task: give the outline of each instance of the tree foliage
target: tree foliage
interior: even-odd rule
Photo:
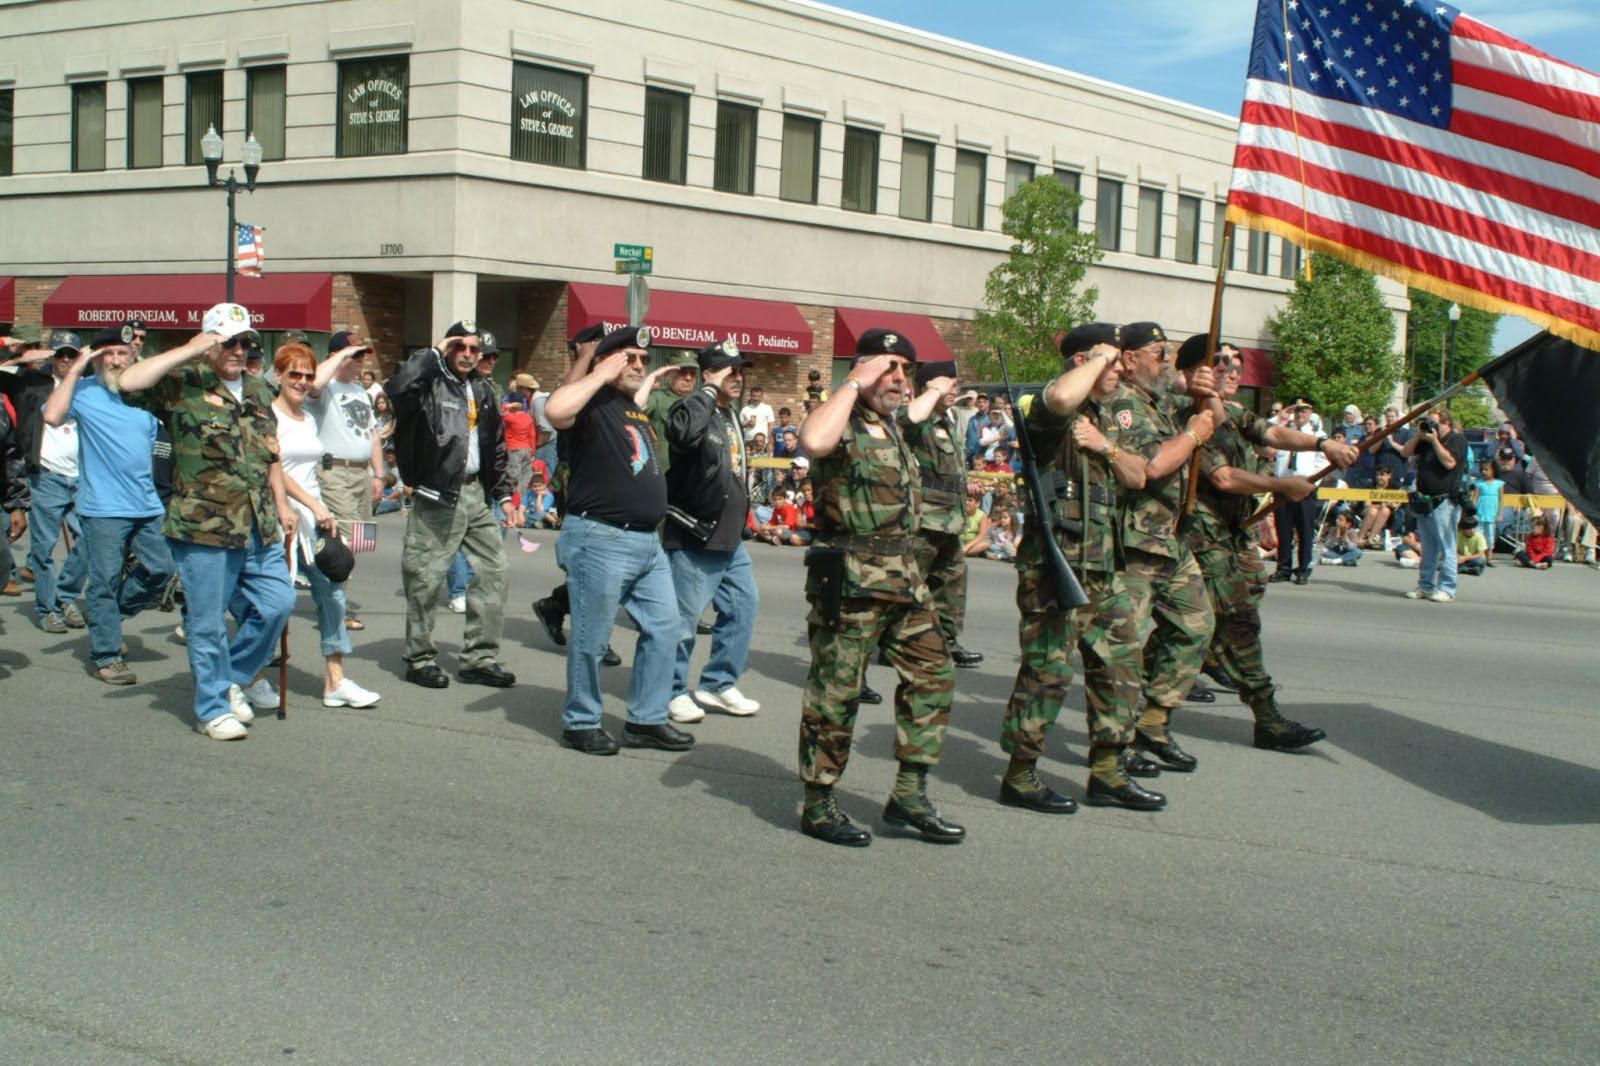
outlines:
[[[1494,313],[1463,307],[1456,328],[1454,356],[1449,353],[1449,300],[1412,288],[1409,292],[1412,305],[1408,319],[1406,341],[1408,394],[1414,402],[1421,402],[1481,367],[1493,357],[1493,340],[1500,316]],[[1470,428],[1489,425],[1493,419],[1487,393],[1480,389],[1476,397],[1468,390],[1450,405],[1463,426]]]
[[[1365,412],[1383,409],[1402,373],[1401,359],[1394,353],[1395,327],[1392,312],[1385,304],[1373,275],[1357,267],[1318,253],[1311,258],[1311,281],[1301,274],[1286,306],[1266,320],[1277,342],[1278,398],[1287,401],[1303,397],[1327,417],[1353,402]]]
[[[1013,381],[1043,381],[1057,375],[1061,365],[1055,337],[1076,325],[1091,319],[1098,294],[1096,286],[1080,289],[1089,266],[1103,257],[1094,233],[1078,229],[1076,220],[1082,197],[1049,176],[1027,182],[1002,205],[1002,232],[1013,240],[1008,259],[990,271],[985,286],[986,309],[977,313],[975,333],[988,350],[968,354],[962,361],[981,378],[996,379],[1000,374],[992,348],[1003,344]]]

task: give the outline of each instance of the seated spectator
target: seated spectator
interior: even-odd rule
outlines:
[[[1523,567],[1546,570],[1551,568],[1555,552],[1555,542],[1545,518],[1541,515],[1532,519],[1532,531],[1526,539],[1523,550],[1517,552],[1515,558],[1519,565]]]
[[[1400,541],[1393,550],[1397,561],[1402,568],[1413,569],[1418,568],[1420,564],[1421,550],[1420,540],[1414,528],[1405,532],[1401,537]]]
[[[381,515],[403,511],[409,502],[408,497],[395,472],[395,468],[391,466],[385,476],[382,493],[374,508],[374,514]]]
[[[546,478],[535,472],[528,488],[523,497],[524,528],[540,528],[559,529],[561,522],[553,494],[549,490]]]
[[[1369,550],[1382,550],[1387,547],[1384,540],[1394,513],[1394,505],[1375,500],[1367,503],[1361,514],[1361,520],[1357,540],[1360,547]],[[1394,470],[1388,466],[1375,469],[1375,489],[1386,490],[1394,489]]]
[[[979,498],[969,494],[966,501],[966,523],[962,534],[965,556],[980,555],[988,544],[989,516],[981,509]]]
[[[1477,517],[1471,513],[1463,515],[1458,524],[1456,552],[1458,573],[1480,576],[1489,564],[1487,556],[1487,544]]]
[[[1324,542],[1321,557],[1322,564],[1329,565],[1355,567],[1364,553],[1358,543],[1358,533],[1353,524],[1350,512],[1337,513],[1333,520],[1333,528],[1329,532]]]
[[[996,473],[1013,473],[1011,462],[1011,450],[1008,444],[1002,443],[997,443],[989,450],[989,457],[983,460],[981,469],[987,472]]]
[[[771,507],[770,520],[756,530],[758,538],[775,545],[806,546],[813,540],[815,513],[812,483],[808,480],[803,483],[800,492],[787,494]]]
[[[1016,512],[1007,506],[995,512],[987,533],[988,543],[982,553],[986,558],[1007,562],[1015,562],[1017,541],[1018,537]]]
[[[779,408],[777,422],[772,431],[773,445],[773,452],[775,456],[780,454],[778,450],[780,443],[786,434],[793,433],[797,438],[798,427],[793,419],[791,409],[786,406]],[[798,454],[798,447],[796,438],[796,445],[793,449],[781,453],[786,456]]]

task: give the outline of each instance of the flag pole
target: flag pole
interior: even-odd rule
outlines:
[[[1214,368],[1216,352],[1219,346],[1226,271],[1230,258],[1235,224],[1231,220],[1225,222],[1221,237],[1221,253],[1218,260],[1204,366]],[[1200,467],[1198,446],[1190,460],[1187,487],[1177,529],[1178,534],[1185,534],[1193,523],[1196,504]]]

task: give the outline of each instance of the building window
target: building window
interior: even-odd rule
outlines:
[[[74,171],[104,171],[106,164],[106,90],[103,82],[77,84],[72,87],[72,120],[73,152],[72,167]]]
[[[579,169],[585,168],[587,79],[583,75],[516,62],[513,68],[511,129],[511,158],[521,161]]]
[[[716,190],[748,195],[754,192],[755,159],[758,110],[753,107],[718,101],[713,182]]]
[[[1247,258],[1247,271],[1254,274],[1263,275],[1268,274],[1268,265],[1270,254],[1270,235],[1261,231],[1251,230],[1249,236]]]
[[[853,128],[845,130],[843,188],[841,205],[845,210],[873,213],[877,211],[877,191],[879,176],[879,133]]]
[[[1070,192],[1081,196],[1081,175],[1078,171],[1063,169],[1055,169],[1054,174],[1055,180]],[[1075,207],[1072,212],[1071,225],[1073,229],[1078,229],[1080,222],[1079,208]]]
[[[352,157],[403,154],[407,151],[409,60],[407,56],[341,61],[339,69],[339,120],[336,151],[339,157]]]
[[[127,152],[126,165],[129,169],[157,167],[163,164],[162,136],[163,114],[163,79],[159,77],[129,79],[127,83],[127,104],[126,127]]]
[[[903,139],[902,146],[901,179],[899,213],[902,218],[924,221],[931,221],[933,186],[934,144],[908,139]]]
[[[214,128],[220,134],[224,133],[222,110],[223,94],[223,76],[221,71],[208,71],[189,75],[186,80],[187,89],[186,132],[186,164],[197,165],[204,163],[201,141],[208,129]]]
[[[1159,257],[1162,232],[1162,223],[1163,195],[1160,189],[1146,187],[1139,187],[1136,241],[1136,253],[1148,257]]]
[[[780,184],[780,199],[816,204],[818,195],[818,173],[820,142],[820,121],[806,117],[786,114],[784,118]]]
[[[1302,250],[1298,245],[1286,240],[1280,240],[1282,250],[1281,255],[1280,272],[1281,276],[1287,279],[1293,279],[1299,276],[1302,263]]]
[[[250,68],[247,73],[246,104],[246,135],[253,135],[262,147],[264,161],[274,161],[286,159],[286,68],[282,66]]]
[[[11,176],[14,172],[13,156],[14,144],[14,90],[0,90],[0,176]]]
[[[686,182],[686,157],[688,118],[688,95],[647,87],[645,97],[643,178],[680,184]]]
[[[1223,267],[1222,261],[1226,228],[1226,203],[1220,202],[1214,205],[1213,246],[1213,267]],[[1234,261],[1233,250],[1231,242],[1228,246],[1228,254],[1226,269],[1234,269]]]
[[[1198,263],[1199,235],[1201,216],[1201,200],[1195,197],[1180,195],[1178,199],[1177,234],[1175,254],[1178,261],[1189,263]]]
[[[953,223],[956,227],[979,229],[983,228],[984,216],[984,188],[987,157],[983,153],[966,150],[957,150]]]
[[[1122,204],[1122,183],[1101,177],[1097,183],[1096,224],[1099,248],[1106,251],[1120,251]]]
[[[1034,164],[1022,160],[1008,159],[1006,163],[1005,188],[1005,198],[1009,200],[1025,184],[1034,179],[1035,173]]]

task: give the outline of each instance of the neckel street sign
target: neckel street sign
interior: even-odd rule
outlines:
[[[613,254],[615,259],[629,261],[648,261],[653,259],[653,247],[644,245],[615,243]]]

